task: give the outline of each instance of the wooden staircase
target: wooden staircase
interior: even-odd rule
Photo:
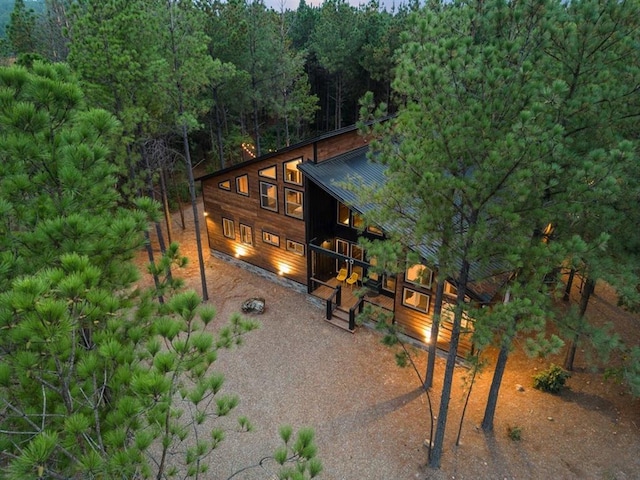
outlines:
[[[355,327],[353,330],[349,329],[349,312],[345,310],[338,306],[333,311],[330,319],[325,319],[325,321],[333,325],[346,331],[351,333],[355,333]]]

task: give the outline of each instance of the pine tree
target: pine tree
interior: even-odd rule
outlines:
[[[224,438],[219,428],[200,433],[197,445],[184,440],[207,419],[227,415],[238,402],[236,397],[219,394],[224,378],[210,370],[218,349],[234,346],[241,335],[257,325],[236,315],[215,334],[204,330],[214,317],[213,309],[201,307],[201,299],[193,292],[175,292],[180,283],[168,276],[169,266],[184,263],[173,244],[160,264],[152,266],[162,278],[170,298],[165,304],[154,303],[155,292],[138,292],[132,284],[139,272],[130,261],[142,244],[146,227],[158,206],[147,200],[139,200],[137,210],[126,210],[115,186],[118,170],[108,147],[120,141],[118,121],[106,111],[87,109],[78,83],[63,64],[53,66],[35,62],[31,71],[18,67],[0,69],[2,104],[0,108],[0,208],[2,213],[0,225],[0,328],[4,333],[0,338],[0,461],[3,478],[165,478],[178,472],[187,478],[202,475],[210,466],[204,459]],[[245,418],[239,427],[251,428]]]
[[[437,246],[437,252],[427,259],[438,271],[439,281],[451,280],[457,289],[453,324],[430,463],[434,468],[440,465],[455,363],[464,309],[473,318],[481,305],[468,305],[465,300],[468,287],[517,270],[530,251],[532,233],[541,220],[544,186],[541,179],[548,167],[542,160],[558,141],[556,129],[548,128],[549,116],[544,107],[544,85],[535,70],[548,13],[528,4],[508,5],[498,2],[457,2],[434,10],[426,8],[413,17],[400,52],[394,89],[405,101],[395,119],[389,122],[382,142],[374,142],[372,159],[389,165],[386,186],[371,194],[379,206],[377,224],[389,223],[400,233],[394,238],[411,250]],[[532,282],[528,287],[536,291],[540,286]],[[532,320],[529,328],[543,327]]]
[[[15,55],[21,54],[32,53],[36,53],[36,34],[35,30],[36,22],[36,15],[33,9],[27,9],[24,0],[15,0],[14,8],[11,14],[10,21],[7,27],[7,36]]]

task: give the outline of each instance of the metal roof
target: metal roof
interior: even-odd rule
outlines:
[[[348,184],[354,184],[358,182],[368,186],[385,184],[386,179],[385,174],[386,166],[369,161],[367,154],[369,150],[368,145],[319,163],[307,161],[297,166],[304,174],[325,191],[345,204],[350,206],[359,213],[365,213],[373,208],[373,204],[364,203],[357,193],[348,188]]]
[[[374,204],[365,202],[358,194],[356,189],[350,189],[348,184],[356,184],[360,183],[367,186],[383,185],[386,181],[386,166],[369,160],[367,156],[369,149],[368,145],[324,161],[316,163],[308,160],[297,166],[310,180],[332,196],[359,213],[366,213],[374,208]],[[470,294],[481,301],[488,302],[508,279],[508,274],[498,262],[492,262],[488,265],[481,266],[477,263],[471,264],[471,271]],[[434,267],[438,268],[438,255],[439,241],[433,241],[416,246],[415,250],[426,262]],[[394,229],[393,222],[379,226],[386,232],[397,230],[397,225]]]

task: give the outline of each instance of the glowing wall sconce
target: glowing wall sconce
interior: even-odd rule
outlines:
[[[283,275],[289,274],[291,271],[291,269],[289,265],[285,264],[280,264],[278,274],[282,276]]]
[[[239,245],[236,249],[235,257],[238,258],[243,257],[241,256],[246,256],[247,252],[245,248],[240,246]]]

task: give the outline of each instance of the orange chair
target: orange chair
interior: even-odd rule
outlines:
[[[341,283],[345,281],[347,279],[347,275],[348,273],[346,268],[341,268],[339,271],[337,277],[336,275],[336,280]]]
[[[359,277],[357,273],[353,272],[350,276],[350,277],[346,279],[346,282],[350,287],[352,289],[354,284],[357,282]]]

